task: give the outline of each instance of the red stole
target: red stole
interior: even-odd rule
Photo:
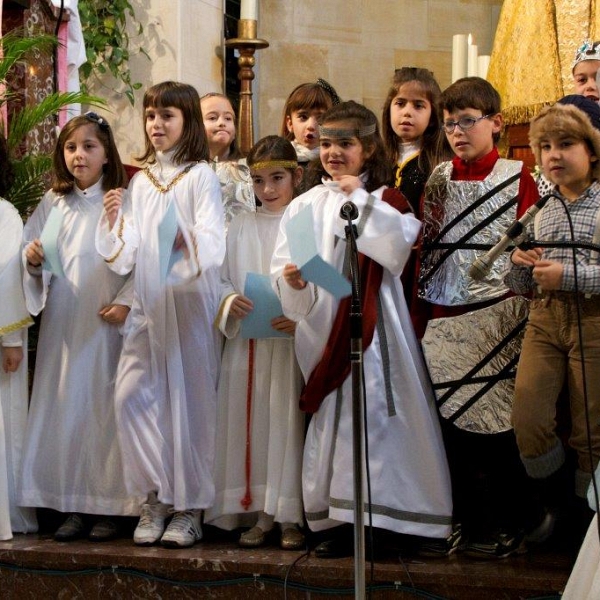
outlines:
[[[351,295],[340,301],[338,308],[323,354],[313,370],[300,396],[300,409],[309,413],[316,412],[327,395],[341,386],[351,371],[350,355],[350,317]],[[372,341],[377,321],[377,299],[383,275],[383,267],[360,252],[358,259],[361,282],[363,349],[367,348]],[[386,188],[381,199],[402,213],[413,212],[406,198],[398,189]]]

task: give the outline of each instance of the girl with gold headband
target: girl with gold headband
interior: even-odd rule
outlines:
[[[299,528],[303,522],[301,491],[301,471],[304,425],[304,419],[298,405],[301,377],[295,356],[293,338],[296,323],[281,315],[274,317],[265,338],[245,339],[242,323],[250,314],[264,311],[264,306],[244,296],[247,274],[268,275],[280,221],[302,178],[302,168],[298,166],[296,154],[290,142],[278,136],[266,136],[252,148],[248,156],[255,194],[262,204],[255,213],[239,214],[231,223],[225,262],[222,271],[222,298],[217,324],[226,338],[219,387],[219,406],[215,477],[216,497],[214,506],[206,514],[206,521],[225,529],[250,526],[239,538],[240,547],[254,548],[264,544],[275,523],[280,525],[279,545],[284,549],[297,550],[304,546],[304,537]]]

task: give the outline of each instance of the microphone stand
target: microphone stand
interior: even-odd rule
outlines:
[[[365,452],[364,445],[363,367],[362,328],[362,315],[360,275],[358,264],[358,252],[356,242],[356,227],[352,224],[352,220],[358,218],[358,211],[352,212],[346,212],[342,209],[342,217],[347,219],[348,223],[345,227],[346,241],[350,250],[350,267],[352,294],[350,312],[350,353],[352,384],[352,420],[353,442],[354,512],[354,558],[355,598],[361,600],[365,599],[365,556],[364,523],[363,465]]]

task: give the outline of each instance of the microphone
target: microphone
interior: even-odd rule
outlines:
[[[350,201],[346,201],[342,206],[340,210],[340,217],[347,220],[354,220],[358,218],[359,212],[357,207],[354,203]]]
[[[469,274],[473,279],[478,280],[484,279],[489,273],[494,262],[512,243],[523,235],[527,226],[535,217],[538,212],[543,208],[546,203],[555,194],[549,194],[544,196],[540,199],[525,212],[522,217],[511,224],[504,235],[496,245],[483,256],[475,260],[472,264],[469,270]]]

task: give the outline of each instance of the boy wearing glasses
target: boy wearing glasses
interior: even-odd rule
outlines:
[[[423,229],[420,253],[419,294],[426,313],[427,328],[423,339],[423,347],[436,393],[453,480],[455,521],[461,524],[462,540],[471,555],[483,557],[504,557],[520,549],[523,535],[516,516],[523,510],[523,497],[515,498],[519,478],[526,480],[510,424],[510,415],[520,335],[526,316],[524,301],[517,298],[508,299],[509,290],[502,280],[503,259],[494,262],[487,278],[479,282],[470,277],[469,269],[473,262],[494,246],[510,225],[539,199],[535,182],[522,162],[500,158],[496,146],[503,126],[500,95],[486,80],[476,77],[459,79],[444,91],[441,98],[444,132],[456,157],[437,166],[426,184],[423,209]],[[458,545],[456,534],[441,551],[451,552]]]

